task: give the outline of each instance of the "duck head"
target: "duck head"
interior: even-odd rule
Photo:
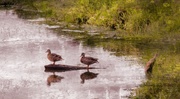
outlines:
[[[51,53],[51,50],[49,49],[48,48],[46,52],[48,53]]]
[[[81,57],[85,57],[85,53],[83,53],[82,52]]]

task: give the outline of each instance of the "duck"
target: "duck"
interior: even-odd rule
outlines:
[[[82,53],[81,56],[81,60],[80,58],[81,63],[88,65],[87,66],[88,69],[89,67],[89,65],[96,63],[98,63],[98,59],[97,58],[89,57],[85,57],[85,53]]]
[[[49,60],[50,61],[54,62],[53,63],[54,66],[56,61],[60,61],[64,59],[59,55],[54,53],[51,53],[51,50],[49,49],[45,52],[49,53],[47,55],[47,57]]]
[[[152,73],[153,67],[155,63],[156,59],[158,55],[158,53],[156,53],[153,58],[152,58],[146,63],[145,70],[146,74],[148,74]]]

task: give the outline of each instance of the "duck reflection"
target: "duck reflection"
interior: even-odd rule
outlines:
[[[62,78],[63,80],[64,77],[56,75],[53,71],[53,75],[50,75],[47,79],[47,85],[50,86],[51,86],[51,82],[52,83],[60,82]]]
[[[87,71],[81,74],[80,77],[82,81],[80,82],[83,84],[84,84],[86,79],[87,80],[93,79],[97,77],[98,73],[89,72],[89,70],[87,70]]]

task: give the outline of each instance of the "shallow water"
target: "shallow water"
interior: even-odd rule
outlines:
[[[35,20],[27,20],[18,18],[18,17],[13,10],[0,10],[0,61],[1,65],[0,72],[0,99],[125,99],[130,94],[131,90],[135,88],[140,85],[145,78],[143,64],[139,63],[139,58],[135,56],[125,56],[117,57],[99,47],[95,47],[91,48],[82,45],[82,42],[75,41],[73,38],[62,35],[59,35],[51,30],[49,26],[41,24],[37,24]],[[64,60],[56,63],[59,64],[59,63],[77,66],[86,66],[79,62],[81,53],[85,52],[87,56],[95,57],[99,59],[99,63],[93,64],[92,67],[98,67],[106,69],[96,69],[90,70],[87,74],[87,70],[81,70],[62,72],[55,72],[55,76],[53,76],[53,73],[44,71],[44,65],[52,63],[46,58],[47,53],[45,53],[49,47],[53,53],[57,53],[61,55]]]

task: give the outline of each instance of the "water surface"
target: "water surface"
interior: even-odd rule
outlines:
[[[135,56],[130,56],[130,55],[118,57],[113,55],[109,52],[104,50],[100,47],[95,47],[91,48],[86,46],[83,46],[81,42],[73,40],[73,38],[62,35],[59,35],[51,30],[49,26],[42,24],[38,24],[34,21],[30,20],[20,19],[13,10],[0,10],[0,61],[1,65],[0,72],[0,99],[121,99],[127,98],[126,96],[130,95],[131,89],[135,88],[141,84],[145,77],[144,71],[143,64],[139,63],[139,58]],[[87,56],[95,57],[99,59],[99,63],[91,65],[94,67],[107,68],[105,69],[96,69],[90,70],[87,74],[87,70],[83,70],[62,72],[55,72],[56,77],[50,72],[44,72],[44,65],[51,64],[51,62],[46,58],[47,53],[45,53],[49,47],[53,53],[60,54],[64,60],[56,63],[59,64],[65,64],[77,66],[86,66],[79,62],[81,53],[85,52]]]

